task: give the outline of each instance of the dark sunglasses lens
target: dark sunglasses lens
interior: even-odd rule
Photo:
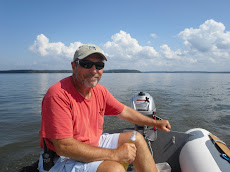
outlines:
[[[97,62],[95,63],[96,69],[100,70],[104,68],[104,62]]]
[[[89,69],[94,65],[95,65],[96,69],[100,70],[104,68],[104,62],[95,62],[95,63],[91,61],[85,60],[80,60],[79,62],[80,66],[84,68]]]
[[[79,62],[80,66],[84,68],[90,69],[93,65],[93,62],[90,61],[86,61],[82,60],[80,61]]]

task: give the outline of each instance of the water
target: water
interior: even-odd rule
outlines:
[[[161,73],[120,74],[113,74],[105,73],[100,83],[106,86],[111,93],[120,101],[126,105],[130,105],[130,99],[133,94],[141,91],[145,91],[149,93],[153,96],[157,109],[158,116],[169,120],[172,126],[172,130],[181,131],[186,131],[191,128],[203,128],[211,132],[216,135],[227,143],[230,148],[230,74],[209,74],[169,73],[165,74]],[[39,138],[41,103],[43,97],[49,87],[54,83],[71,74],[0,74],[0,167],[0,172],[9,171],[16,171],[23,166],[30,164],[38,159],[40,150],[39,145]],[[111,129],[134,126],[112,116],[105,118],[104,130],[106,131]]]

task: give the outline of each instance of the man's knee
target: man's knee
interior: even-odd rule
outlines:
[[[144,142],[146,142],[144,137],[143,136],[143,135],[138,132],[137,131],[136,141],[135,141],[138,145],[138,143],[141,144]]]
[[[105,161],[103,162],[99,165],[99,166],[97,170],[97,172],[109,172],[107,171],[112,172],[125,172],[125,170],[123,166],[119,163],[114,161]]]

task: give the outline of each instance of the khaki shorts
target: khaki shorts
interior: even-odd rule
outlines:
[[[92,172],[96,172],[98,167],[103,161],[97,161],[88,163],[84,163],[70,159],[70,158],[62,156],[61,156],[55,160],[55,165],[48,171],[51,172]],[[119,133],[114,133],[116,134],[103,134],[100,138],[99,143],[99,147],[111,149],[116,149],[118,145]],[[43,162],[42,155],[44,151],[42,149],[40,156],[38,168],[40,172],[45,172],[47,171],[43,170]]]

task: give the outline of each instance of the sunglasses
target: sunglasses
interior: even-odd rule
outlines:
[[[75,61],[75,63],[80,65],[82,67],[88,69],[92,68],[93,65],[95,65],[96,69],[99,70],[103,69],[104,67],[104,62],[94,62],[87,60],[79,60]]]

